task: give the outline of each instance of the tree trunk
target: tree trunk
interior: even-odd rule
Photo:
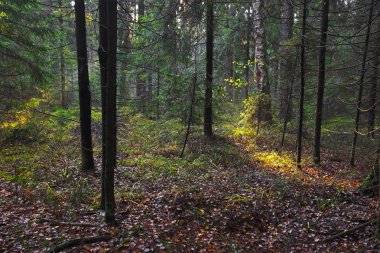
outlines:
[[[128,63],[126,58],[125,55],[128,54],[129,50],[131,46],[130,36],[131,32],[131,29],[129,25],[130,19],[130,10],[128,6],[128,4],[124,4],[123,11],[128,13],[126,13],[124,18],[126,19],[127,23],[123,28],[124,30],[122,37],[121,44],[122,51],[123,53],[123,57],[121,57],[122,63],[121,61],[120,67],[119,92],[121,105],[126,105],[127,103],[126,102],[129,96],[129,91],[127,83],[127,77],[125,73],[126,68],[127,70]]]
[[[320,42],[319,53],[318,81],[317,92],[317,99],[315,119],[315,129],[313,149],[313,160],[316,165],[320,165],[320,155],[321,133],[322,118],[323,108],[323,102],[325,83],[325,59],[327,43],[327,39],[329,16],[329,0],[323,0],[323,8],[322,13]]]
[[[364,80],[366,72],[366,65],[368,50],[369,41],[371,30],[372,19],[373,13],[373,9],[375,5],[375,0],[371,0],[371,6],[369,12],[369,16],[367,25],[367,29],[364,49],[362,62],[360,79],[358,83],[358,90],[356,102],[355,128],[354,128],[352,145],[351,149],[350,160],[350,166],[355,166],[356,147],[359,128],[362,102],[362,98],[364,86]]]
[[[375,49],[377,50],[376,55],[372,62],[373,67],[372,68],[373,73],[372,74],[371,79],[370,100],[370,107],[368,111],[368,135],[372,138],[376,137],[375,136],[375,132],[376,113],[377,93],[377,89],[379,73],[380,61],[379,53],[379,49]]]
[[[157,72],[157,78],[156,95],[156,120],[159,120],[160,118],[160,83],[161,79],[160,74],[160,68],[158,65]]]
[[[213,21],[214,17],[213,8],[213,0],[207,0],[207,27],[206,31],[207,35],[206,42],[206,69],[205,92],[205,97],[204,120],[204,135],[208,137],[213,137],[213,131],[212,126],[213,120],[212,100],[213,92],[212,88],[213,82],[213,41],[214,37],[213,32]]]
[[[282,43],[280,49],[280,54],[281,58],[280,63],[280,79],[282,83],[280,85],[280,118],[283,119],[285,118],[288,110],[290,115],[292,110],[288,105],[289,89],[293,70],[292,69],[292,65],[288,63],[292,62],[292,57],[291,46],[287,45],[292,37],[293,36],[294,18],[294,13],[295,13],[293,0],[283,0],[283,11],[281,31],[281,39]]]
[[[145,69],[146,65],[144,63],[142,69],[137,75],[136,92],[136,97],[137,107],[138,111],[144,114],[145,112],[145,103],[146,87],[145,85],[146,83],[143,77],[145,74]],[[142,18],[145,14],[145,5],[144,0],[139,0],[138,3],[138,22],[142,22]]]
[[[304,106],[304,101],[305,79],[305,65],[306,61],[305,57],[306,45],[306,32],[307,10],[307,0],[303,0],[303,15],[302,19],[301,52],[300,62],[301,74],[301,79],[299,99],[299,109],[298,120],[297,143],[297,167],[301,167],[302,149],[302,142],[303,128]]]
[[[246,84],[244,88],[244,98],[247,99],[249,98],[250,80],[250,68],[249,63],[251,58],[250,57],[250,43],[251,35],[250,37],[251,31],[251,20],[250,15],[251,17],[250,8],[251,6],[249,5],[248,13],[247,18],[247,30],[246,39],[245,58],[245,62],[246,66],[245,71],[245,78]]]
[[[104,178],[105,182],[105,221],[111,224],[115,222],[115,209],[114,186],[114,171],[116,168],[116,77],[116,63],[117,41],[117,0],[107,0],[107,17],[108,33],[107,78],[106,107],[106,160],[105,173]]]
[[[267,73],[267,55],[266,51],[267,47],[266,42],[266,38],[264,24],[264,15],[262,14],[264,5],[263,0],[253,0],[252,8],[253,10],[253,26],[255,46],[255,57],[256,63],[255,74],[255,78],[260,92],[268,96],[268,98],[263,100],[265,102],[259,105],[260,114],[263,118],[258,120],[268,121],[268,122],[272,120],[271,108],[270,89]]]
[[[106,104],[107,82],[107,62],[108,38],[107,15],[107,0],[99,0],[98,6],[99,10],[99,46],[98,51],[100,66],[100,74],[101,94],[102,128],[102,179],[101,200],[100,209],[105,210],[105,189],[104,181],[106,160],[106,153],[105,155],[106,147]]]
[[[373,51],[372,49],[373,55],[373,57],[371,61],[371,71],[372,69],[370,81],[371,85],[370,92],[370,107],[368,111],[368,135],[372,138],[376,137],[375,136],[376,111],[378,84],[379,73],[380,63],[380,49],[378,46],[378,41],[380,40],[380,36],[378,33],[377,36],[372,45]],[[380,23],[377,19],[375,29],[378,31],[380,28]],[[374,16],[379,14],[379,10],[375,10],[377,11],[373,14]]]
[[[91,96],[89,80],[88,65],[87,49],[86,34],[85,11],[85,7],[84,0],[75,0],[76,34],[77,55],[78,69],[79,96],[80,112],[80,121],[81,139],[82,161],[82,170],[87,171],[91,171],[95,169],[93,155],[92,139],[91,124]]]
[[[67,108],[67,100],[66,81],[65,68],[64,49],[64,45],[63,40],[64,32],[63,15],[62,0],[58,0],[58,7],[60,11],[60,14],[58,18],[60,31],[61,32],[60,41],[60,47],[59,51],[60,55],[60,71],[61,91],[61,107],[63,108]]]

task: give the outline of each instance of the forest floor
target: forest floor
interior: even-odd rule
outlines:
[[[184,158],[179,158],[185,127],[174,121],[154,122],[137,115],[120,119],[118,167],[116,174],[117,227],[104,225],[102,213],[98,211],[100,188],[100,163],[99,136],[95,137],[97,173],[84,174],[79,171],[79,158],[78,127],[74,122],[68,123],[45,119],[44,128],[38,128],[43,140],[36,141],[40,135],[35,134],[29,142],[7,143],[0,154],[0,252],[44,252],[69,239],[108,235],[110,240],[68,248],[65,252],[378,252],[378,241],[374,239],[374,226],[367,226],[334,240],[324,241],[328,237],[371,220],[376,216],[377,204],[376,199],[362,195],[356,189],[367,173],[368,166],[363,164],[354,169],[330,153],[322,158],[326,162],[319,168],[313,167],[306,159],[301,170],[295,169],[291,145],[286,143],[289,151],[281,151],[273,147],[275,136],[264,131],[260,137],[248,137],[236,130],[233,135],[224,127],[216,128],[218,136],[211,140],[202,138],[199,129],[194,128]],[[99,134],[99,125],[94,123],[95,136]]]

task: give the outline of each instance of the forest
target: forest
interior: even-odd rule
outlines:
[[[380,0],[48,0],[0,0],[0,252],[335,252],[380,252],[380,110],[379,106],[380,30]]]

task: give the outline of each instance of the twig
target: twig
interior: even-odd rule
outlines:
[[[376,219],[372,219],[364,223],[352,228],[341,232],[332,236],[326,238],[321,241],[322,243],[327,242],[333,240],[334,240],[341,237],[349,234],[355,231],[365,227],[371,225],[376,222]]]
[[[112,237],[108,236],[97,236],[93,237],[79,238],[69,240],[54,247],[50,250],[46,252],[49,253],[55,253],[60,252],[66,249],[80,245],[85,244],[89,244],[99,242],[108,241],[112,239]]]
[[[70,222],[66,222],[57,220],[42,218],[37,220],[37,223],[41,223],[48,222],[55,225],[73,226],[91,227],[95,227],[99,226],[98,224],[88,223]]]

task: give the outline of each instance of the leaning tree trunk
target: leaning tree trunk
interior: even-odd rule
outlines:
[[[371,32],[371,27],[372,21],[373,11],[375,4],[375,0],[371,0],[371,6],[369,11],[369,15],[368,19],[366,36],[362,62],[360,79],[358,83],[358,89],[356,103],[355,127],[354,129],[353,136],[350,158],[350,164],[351,166],[355,166],[355,161],[357,141],[359,128],[361,111],[362,103],[362,98],[364,86],[364,80],[366,72],[366,65],[368,50],[369,40]]]
[[[302,149],[303,126],[304,109],[305,77],[305,67],[306,61],[305,57],[306,45],[306,32],[307,10],[307,0],[303,0],[303,14],[302,21],[301,50],[301,54],[300,52],[301,58],[300,62],[301,76],[301,80],[299,98],[298,130],[297,133],[297,167],[301,167]]]
[[[292,71],[293,73],[292,65],[288,63],[292,62],[292,51],[288,41],[293,37],[294,17],[295,12],[294,7],[294,0],[283,0],[283,12],[281,30],[281,41],[280,54],[281,58],[280,63],[280,78],[281,82],[280,87],[280,118],[283,120],[291,114],[291,107],[292,106],[288,105],[289,100],[288,100],[290,89],[290,82],[292,82]]]
[[[212,100],[213,92],[212,88],[213,80],[213,38],[214,40],[213,31],[213,20],[214,16],[213,9],[213,0],[207,0],[207,27],[206,31],[207,35],[206,42],[206,71],[205,90],[205,94],[204,117],[204,135],[208,137],[212,137],[213,135],[212,123],[213,119]]]
[[[115,209],[114,186],[114,171],[116,168],[116,92],[117,94],[116,85],[116,62],[117,40],[117,0],[107,0],[107,22],[108,28],[107,73],[106,110],[106,149],[105,153],[106,157],[105,159],[106,163],[105,168],[104,182],[105,188],[105,221],[111,224],[115,222]]]
[[[102,181],[101,198],[101,202],[100,209],[105,210],[105,191],[104,187],[105,187],[104,183],[105,167],[106,163],[105,159],[106,157],[105,153],[106,149],[106,104],[107,80],[107,54],[108,42],[107,13],[107,0],[99,0],[98,6],[99,12],[99,46],[98,51],[100,66],[100,73],[101,95],[101,100],[102,122]]]
[[[261,100],[259,107],[259,111],[258,115],[260,115],[258,121],[271,121],[272,119],[271,109],[270,88],[268,80],[267,71],[267,56],[266,49],[267,51],[266,38],[264,24],[264,14],[263,16],[264,0],[253,0],[252,4],[252,8],[253,12],[252,14],[253,32],[255,44],[255,61],[256,59],[255,77],[259,91],[268,98]]]
[[[320,155],[321,133],[322,120],[323,106],[323,102],[325,83],[325,59],[327,44],[327,39],[329,16],[329,0],[323,0],[323,8],[322,13],[320,42],[319,53],[318,81],[317,92],[317,99],[315,119],[314,144],[313,142],[313,160],[316,165],[320,165]]]
[[[91,126],[91,94],[89,84],[88,62],[87,51],[86,33],[85,14],[85,7],[84,0],[75,0],[75,7],[76,27],[75,29],[76,35],[77,55],[78,69],[79,97],[80,111],[80,123],[81,139],[82,161],[82,170],[87,171],[91,171],[95,169],[93,155],[92,139]]]

